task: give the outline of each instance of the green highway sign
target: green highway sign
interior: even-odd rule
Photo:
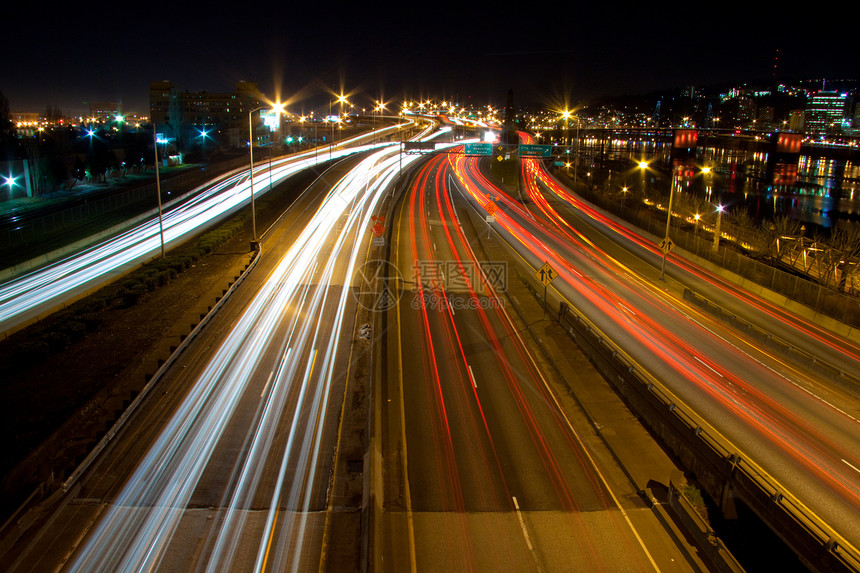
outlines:
[[[552,146],[548,145],[530,144],[519,144],[519,153],[520,157],[536,157],[547,158],[551,157]]]
[[[475,155],[488,156],[492,155],[492,143],[465,143],[465,155]]]

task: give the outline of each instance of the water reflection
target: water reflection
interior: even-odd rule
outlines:
[[[752,218],[761,221],[780,215],[787,215],[825,233],[837,225],[852,225],[860,221],[860,165],[854,160],[806,155],[800,155],[794,163],[780,163],[768,154],[766,141],[751,145],[734,143],[728,138],[725,144],[701,145],[681,160],[680,173],[692,171],[700,176],[682,177],[684,191],[705,199],[714,204],[724,204],[729,212],[746,208]],[[595,179],[622,186],[633,184],[650,186],[668,193],[674,163],[677,168],[678,154],[673,155],[671,142],[635,139],[604,141],[593,138],[581,140],[579,166],[596,172]],[[636,166],[643,159],[650,163],[647,174]],[[701,166],[710,166],[710,173],[701,176]]]

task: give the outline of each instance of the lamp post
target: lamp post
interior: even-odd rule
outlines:
[[[668,253],[671,248],[670,229],[675,186],[677,183],[677,173],[678,167],[673,166],[673,171],[667,215],[666,229],[662,245],[663,256],[661,266],[661,273],[660,280],[665,280],[665,266]]]
[[[717,213],[717,217],[714,231],[714,235],[712,249],[712,253],[718,253],[719,247],[721,232],[720,228],[721,226],[721,216],[724,209],[723,205],[717,205],[716,208]]]
[[[156,183],[158,203],[159,223],[161,247],[161,256],[163,259],[165,254],[164,239],[163,219],[162,212],[162,206],[160,182],[157,145],[158,142],[155,123],[153,121],[153,134],[155,161]]]
[[[256,229],[255,196],[254,191],[253,178],[254,174],[253,153],[254,138],[252,116],[256,112],[267,108],[267,106],[262,106],[249,111],[249,141],[250,163],[250,180],[251,202],[252,239],[250,245],[252,250],[256,250],[259,246]],[[275,104],[271,109],[280,113],[283,111],[283,104]]]
[[[375,144],[376,138],[377,123],[380,123],[382,113],[386,108],[384,102],[381,100],[373,102],[377,105],[372,110],[376,112],[376,119],[374,120],[373,139],[372,140]]]
[[[334,122],[331,121],[331,111],[333,103],[340,103],[340,113],[338,119],[338,123],[342,123],[343,108],[343,104],[348,102],[345,95],[341,94],[336,100],[330,101],[329,112],[329,120],[331,124],[331,131],[330,154],[330,161],[332,158],[332,153],[334,142]]]
[[[579,142],[580,120],[578,114],[576,117],[577,122],[576,125],[576,150],[574,154],[574,175],[573,180],[574,188],[575,190],[578,168]],[[573,113],[571,110],[565,110],[562,114],[562,118],[565,119],[565,127],[568,143],[568,150],[572,146],[572,142],[570,140],[570,129],[569,120]]]

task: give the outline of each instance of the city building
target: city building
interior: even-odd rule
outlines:
[[[805,122],[805,112],[802,110],[793,110],[790,111],[788,127],[789,131],[796,132],[801,132],[804,130]]]
[[[820,91],[810,95],[805,111],[805,129],[810,135],[817,136],[840,133],[845,114],[847,99],[847,94],[834,91]]]
[[[118,102],[95,102],[89,104],[89,113],[88,118],[90,122],[104,123],[111,122],[117,117],[122,115],[122,104]]]
[[[157,81],[150,84],[150,117],[158,133],[181,149],[191,147],[204,136],[213,140],[223,147],[238,147],[247,142],[248,122],[248,113],[264,105],[265,97],[259,90],[256,83],[239,81],[234,92],[181,91],[170,81]]]

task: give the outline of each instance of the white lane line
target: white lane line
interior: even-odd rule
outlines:
[[[268,388],[273,376],[275,372],[276,371],[272,370],[268,378],[260,395],[261,399],[265,394]]]
[[[477,389],[476,380],[473,373],[471,365],[467,365],[468,371],[474,388]]]
[[[522,530],[527,546],[530,551],[534,551],[534,548],[532,544],[521,512],[518,503],[516,496],[512,496],[513,501],[520,526]]]
[[[694,359],[710,370],[715,374],[721,377],[722,378],[724,378],[724,376],[713,368],[711,367],[703,361],[698,357],[694,355]]]
[[[860,468],[858,468],[846,460],[844,459],[840,460],[847,465],[852,469],[857,472],[860,473]]]

